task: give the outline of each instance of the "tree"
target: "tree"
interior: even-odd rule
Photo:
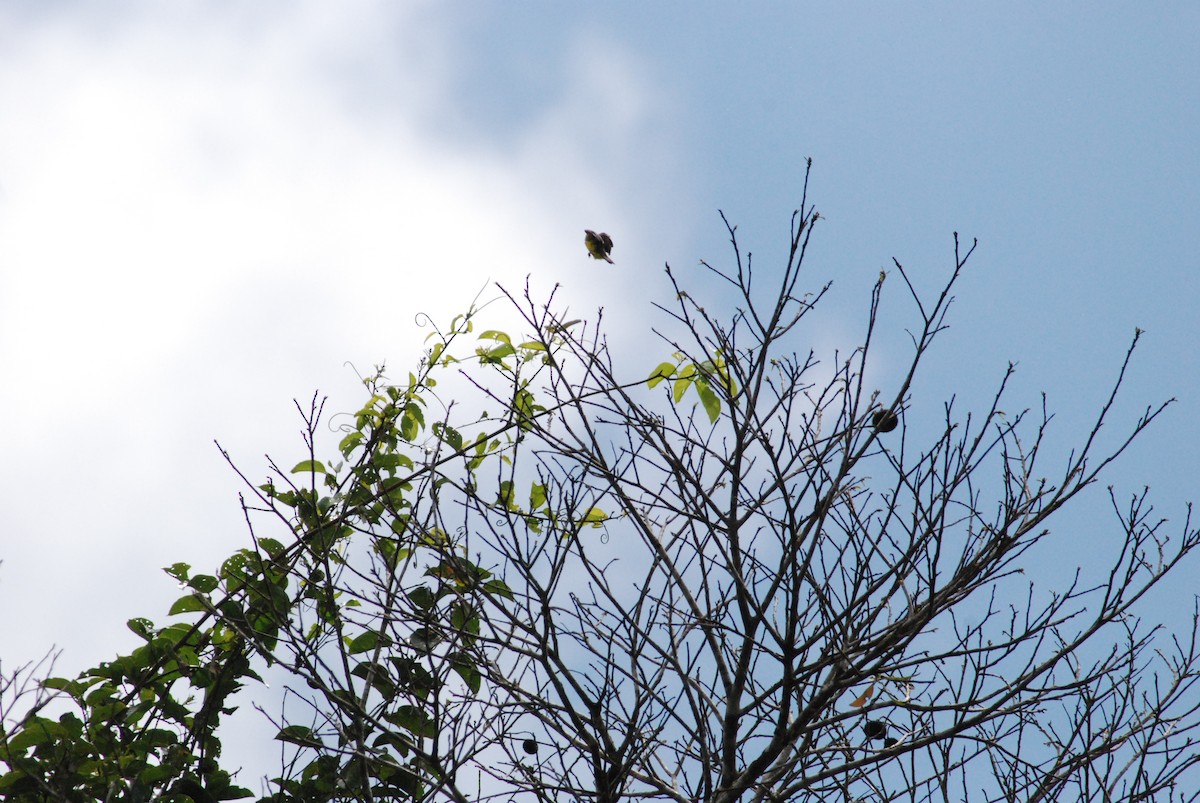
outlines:
[[[668,266],[676,299],[660,306],[665,362],[628,371],[615,364],[600,327],[561,317],[553,303],[501,291],[530,335],[476,329],[485,309],[474,308],[431,337],[421,366],[397,384],[379,370],[365,381],[370,398],[346,423],[332,462],[319,442],[322,402],[305,406],[306,455],[291,471],[275,470],[244,502],[251,542],[209,576],[177,563],[168,572],[189,587],[164,627],[135,619],[143,647],[73,678],[33,682],[36,667],[7,676],[0,790],[12,800],[222,800],[251,794],[235,784],[219,740],[243,688],[269,673],[283,693],[257,703],[278,726],[285,761],[266,800],[807,800],[1195,800],[1198,655],[1197,628],[1168,639],[1137,616],[1137,603],[1197,549],[1200,533],[1188,522],[1170,539],[1143,491],[1124,504],[1109,490],[1118,518],[1110,565],[1094,582],[1079,573],[1043,594],[1021,575],[1051,532],[1048,521],[1101,474],[1168,405],[1148,408],[1106,452],[1098,444],[1133,351],[1132,344],[1087,438],[1045,479],[1048,411],[1001,413],[1010,366],[986,411],[964,416],[947,400],[940,432],[918,445],[905,420],[920,366],[946,327],[952,291],[974,249],[955,246],[955,264],[939,294],[923,297],[899,262],[874,285],[861,347],[831,360],[797,350],[802,325],[829,288],[803,292],[801,270],[818,216],[806,194],[792,220],[790,253],[773,292],[760,297],[732,224],[730,267],[702,263],[737,301],[728,317],[709,312]],[[864,384],[880,306],[896,281],[915,304],[911,362],[899,385],[882,395]]]

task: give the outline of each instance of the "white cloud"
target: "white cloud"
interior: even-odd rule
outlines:
[[[558,279],[576,286],[564,294],[576,311],[621,300],[629,273],[598,273],[582,254],[581,229],[597,217],[628,234],[617,246],[628,265],[650,226],[622,217],[613,188],[642,187],[642,201],[627,216],[665,205],[662,189],[644,183],[671,165],[644,166],[667,149],[663,109],[629,56],[565,50],[559,67],[564,91],[519,127],[523,134],[504,148],[480,138],[439,138],[435,121],[455,118],[448,77],[457,45],[431,5],[312,3],[272,5],[148,4],[100,15],[70,4],[53,11],[0,12],[9,31],[0,60],[0,367],[3,371],[0,485],[9,496],[0,559],[0,605],[38,600],[18,637],[5,633],[6,657],[32,657],[55,641],[69,647],[69,668],[112,654],[118,623],[132,614],[158,616],[173,590],[155,569],[180,559],[207,566],[244,540],[232,475],[223,467],[210,440],[220,437],[254,478],[262,473],[262,451],[290,458],[300,447],[291,397],[307,398],[316,387],[335,393],[335,410],[359,403],[350,360],[364,372],[384,358],[402,374],[421,346],[413,315],[424,310],[442,322],[461,310],[490,278],[515,287],[531,272],[544,293]],[[597,125],[588,97],[602,100],[609,122]]]

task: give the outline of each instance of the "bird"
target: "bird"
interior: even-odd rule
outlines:
[[[895,413],[889,410],[880,410],[873,413],[872,422],[875,427],[879,432],[886,433],[895,430],[899,423],[899,419]]]
[[[887,723],[882,720],[867,720],[863,726],[864,732],[868,740],[885,739],[887,735]]]
[[[613,261],[609,255],[611,253],[613,246],[612,240],[608,234],[603,232],[598,234],[591,230],[585,230],[585,245],[590,255],[597,260],[604,260],[613,265]]]

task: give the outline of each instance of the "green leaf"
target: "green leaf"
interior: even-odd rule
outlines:
[[[190,580],[188,584],[190,587],[201,593],[209,593],[218,587],[219,583],[217,578],[210,575],[197,575]]]
[[[408,598],[419,610],[428,610],[436,604],[436,597],[432,590],[425,586],[419,586],[408,592]]]
[[[583,517],[583,521],[590,524],[594,527],[598,527],[608,520],[608,515],[602,509],[595,507],[591,507]]]
[[[269,556],[273,558],[277,557],[286,551],[286,547],[278,540],[270,538],[260,538],[258,541],[259,548],[265,552]]]
[[[419,405],[415,403],[409,403],[405,408],[404,414],[401,418],[400,425],[401,434],[404,439],[411,442],[416,439],[420,431],[424,426],[424,415],[423,411]]]
[[[402,706],[394,712],[385,715],[384,719],[394,725],[421,737],[434,738],[437,734],[435,725],[426,712],[415,706]]]
[[[84,686],[74,679],[53,677],[44,679],[41,684],[44,688],[62,691],[75,696],[82,692]]]
[[[258,556],[254,554],[252,559],[246,550],[241,550],[225,560],[221,565],[220,572],[221,579],[225,581],[227,588],[231,591],[235,590],[235,586],[246,579],[248,567],[257,565]]]
[[[461,451],[463,447],[463,439],[461,435],[455,428],[440,422],[433,424],[433,432],[439,439],[447,443],[450,447],[456,451]]]
[[[366,631],[350,640],[347,646],[347,654],[356,654],[369,651],[375,648],[379,642],[379,634],[374,631]]]
[[[673,401],[677,404],[681,401],[686,392],[693,382],[692,377],[681,377],[673,381]]]
[[[546,330],[551,334],[561,334],[566,332],[571,327],[580,323],[582,319],[572,319],[572,320],[564,322],[560,324],[551,324]]]
[[[509,480],[500,481],[497,497],[497,505],[508,510],[515,510],[516,508],[514,501],[513,482]]]
[[[65,735],[61,726],[54,721],[41,717],[35,717],[27,723],[23,729],[7,740],[6,753],[21,755],[33,746],[51,741],[58,736]]]
[[[652,388],[665,379],[669,379],[675,374],[677,367],[673,362],[662,362],[651,373],[648,378],[648,387]]]
[[[487,330],[479,335],[479,339],[487,339],[499,341],[511,345],[511,338],[504,332],[496,330]]]
[[[412,459],[405,455],[398,453],[390,453],[388,454],[378,454],[375,456],[372,464],[379,470],[387,471],[399,468],[404,468],[411,469],[414,465]]]
[[[313,460],[306,460],[297,464],[291,471],[292,474],[309,472],[321,474],[326,474],[327,470],[321,461]]]
[[[147,641],[151,640],[155,636],[153,622],[148,619],[142,618],[134,618],[127,621],[127,627],[133,632]]]
[[[697,381],[696,386],[702,404],[706,412],[711,423],[715,423],[719,417],[721,410],[721,403],[720,399],[707,382],[703,382]]]
[[[519,414],[519,426],[524,431],[529,431],[532,427],[532,417],[546,409],[543,405],[537,405],[535,395],[525,388],[521,388],[514,395],[512,409]]]
[[[352,431],[345,436],[339,444],[339,451],[345,456],[349,455],[361,444],[365,437],[360,431]]]
[[[375,747],[380,747],[389,746],[396,750],[401,756],[406,756],[411,749],[412,743],[402,735],[394,732],[389,729],[379,734],[371,744]]]
[[[172,616],[184,613],[201,612],[208,610],[204,603],[199,599],[197,595],[192,594],[177,599],[168,612]]]
[[[386,698],[392,698],[396,692],[395,686],[385,666],[376,662],[364,661],[356,665],[352,671],[352,675],[369,682],[372,687],[376,689]]]
[[[484,592],[495,594],[504,598],[511,600],[515,598],[513,593],[506,583],[498,579],[494,579],[483,584],[482,589]]]
[[[322,744],[314,732],[310,728],[300,725],[293,725],[282,728],[277,734],[275,738],[277,740],[303,746],[318,746]]]
[[[453,669],[467,684],[473,693],[479,693],[482,682],[482,676],[475,664],[468,656],[460,652],[448,656]]]
[[[469,635],[478,635],[480,631],[480,620],[477,611],[473,606],[459,603],[455,605],[451,611],[450,622],[454,629]]]
[[[409,636],[408,641],[410,645],[422,650],[431,650],[444,640],[439,634],[428,628],[418,628]]]
[[[513,355],[516,351],[514,347],[509,344],[505,343],[489,349],[479,348],[476,353],[485,363],[496,363],[500,362],[506,357]]]

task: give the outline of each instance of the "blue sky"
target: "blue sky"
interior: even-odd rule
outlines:
[[[209,567],[245,541],[234,478],[211,443],[218,438],[252,478],[265,474],[264,452],[287,464],[302,448],[292,399],[328,392],[331,410],[352,410],[360,401],[355,373],[385,361],[401,376],[421,351],[420,311],[446,322],[492,280],[516,287],[527,274],[543,294],[560,281],[562,300],[586,318],[601,304],[619,349],[642,336],[665,261],[684,273],[729,256],[717,209],[727,212],[764,277],[785,253],[789,216],[799,203],[806,156],[815,159],[810,196],[825,218],[811,254],[812,289],[833,279],[825,346],[850,344],[862,327],[870,285],[895,256],[931,291],[953,265],[952,231],[980,241],[942,344],[914,398],[913,426],[935,423],[946,395],[982,404],[1011,359],[1020,363],[1012,406],[1036,405],[1042,389],[1060,416],[1059,445],[1074,444],[1106,393],[1136,325],[1147,331],[1116,421],[1129,422],[1144,406],[1174,395],[1179,401],[1107,478],[1127,494],[1151,484],[1160,513],[1179,523],[1200,475],[1200,392],[1195,301],[1200,296],[1199,9],[1193,4],[741,4],[343,3],[6,3],[0,7],[0,481],[0,608],[23,613],[0,622],[5,667],[62,646],[61,671],[73,671],[134,643],[123,622],[139,614],[160,620],[177,591],[159,568],[180,560]],[[903,326],[916,322],[897,282],[888,301],[880,381],[908,355]],[[1108,504],[1099,488],[1066,523],[1090,542]],[[580,240],[585,226],[614,234],[614,268],[587,260]],[[1063,541],[1051,557],[1065,565],[1080,561],[1078,540]],[[628,350],[632,373],[642,374],[661,357]]]

